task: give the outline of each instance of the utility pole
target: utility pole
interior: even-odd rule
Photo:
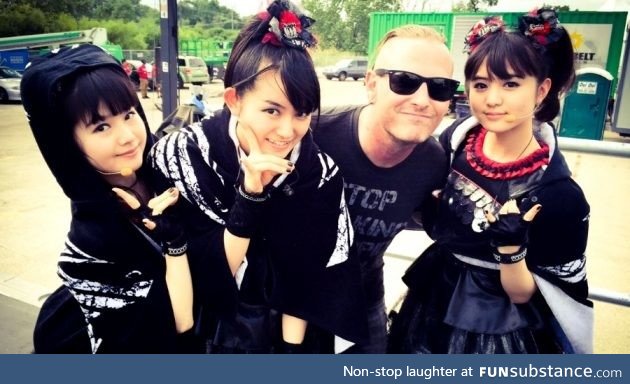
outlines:
[[[177,5],[176,0],[160,0],[160,24],[161,36],[160,41],[161,47],[159,61],[162,84],[162,106],[163,118],[165,118],[173,112],[177,107],[177,75],[178,71],[177,64],[178,48]]]

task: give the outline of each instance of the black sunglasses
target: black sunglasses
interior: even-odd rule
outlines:
[[[389,86],[392,91],[400,95],[410,95],[416,92],[424,82],[427,84],[429,97],[437,101],[447,101],[451,99],[455,93],[460,83],[459,81],[447,78],[435,77],[430,78],[421,76],[414,73],[400,70],[376,69],[375,73],[379,76],[389,75]]]

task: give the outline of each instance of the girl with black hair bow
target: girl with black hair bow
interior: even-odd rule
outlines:
[[[390,329],[389,351],[411,353],[592,353],[593,310],[589,300],[585,264],[585,256],[590,208],[580,187],[573,181],[565,160],[559,150],[554,126],[550,122],[559,114],[559,96],[569,89],[574,79],[573,51],[569,34],[559,23],[555,11],[542,8],[521,17],[517,31],[509,32],[499,18],[487,18],[474,25],[466,39],[466,47],[470,54],[465,66],[466,91],[469,99],[472,116],[458,120],[441,134],[440,141],[450,157],[450,171],[447,182],[439,197],[439,216],[433,232],[436,242],[412,265],[403,278],[409,288],[404,302]]]
[[[166,181],[178,188],[188,203],[187,228],[191,235],[190,250],[195,294],[203,308],[200,332],[207,341],[208,352],[255,353],[284,352],[326,352],[339,351],[364,338],[367,332],[358,261],[350,251],[352,230],[343,193],[343,181],[337,165],[314,144],[309,128],[311,115],[320,108],[320,88],[313,63],[307,49],[316,43],[308,28],[313,21],[287,1],[273,1],[266,11],[254,17],[241,31],[235,42],[225,73],[224,108],[201,122],[169,134],[157,143],[150,154],[153,167],[161,173]],[[223,275],[219,280],[209,275],[218,271]]]

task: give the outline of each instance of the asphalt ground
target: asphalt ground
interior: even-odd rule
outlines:
[[[69,203],[45,165],[28,127],[21,104],[14,103],[0,105],[0,353],[29,353],[32,349],[32,331],[39,307],[47,295],[60,284],[56,274],[56,265],[70,222]],[[630,158],[564,151],[575,180],[583,187],[591,207],[591,223],[587,256],[587,268],[590,286],[630,298],[630,245],[627,239],[630,232]],[[630,308],[597,301],[595,305],[595,353],[630,353]],[[392,243],[385,258],[386,300],[388,307],[393,306],[405,289],[399,278],[410,263],[431,241],[422,232],[403,231]],[[323,105],[364,103],[366,98],[361,80],[340,82],[321,78]],[[141,100],[152,128],[156,129],[162,120],[161,100],[156,93],[149,93],[150,99]],[[211,108],[218,108],[222,105],[221,94],[222,84],[216,80],[202,89]],[[621,137],[615,132],[605,131],[605,140],[630,144],[630,139]],[[190,100],[192,88],[180,90],[180,103],[186,103]],[[443,127],[451,120],[445,119]]]

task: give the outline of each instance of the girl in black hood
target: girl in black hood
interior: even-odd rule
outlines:
[[[170,353],[182,351],[190,340],[186,333],[193,325],[192,302],[192,287],[186,252],[187,240],[173,216],[162,212],[177,203],[179,193],[173,188],[158,196],[154,191],[163,190],[152,183],[143,162],[153,141],[144,113],[132,85],[119,62],[100,48],[92,45],[80,45],[56,50],[31,62],[25,71],[21,86],[24,107],[33,133],[44,159],[67,196],[71,199],[72,223],[57,267],[63,285],[46,300],[38,318],[34,335],[35,353]]]

